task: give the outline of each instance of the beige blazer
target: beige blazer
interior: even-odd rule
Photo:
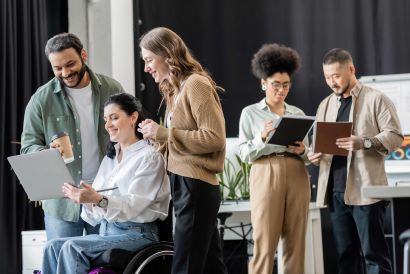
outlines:
[[[353,123],[352,134],[356,136],[365,137],[376,137],[389,152],[400,146],[403,140],[403,136],[397,112],[391,100],[381,92],[358,82],[351,92],[352,96],[352,106],[350,112],[349,121]],[[347,205],[365,205],[374,203],[380,200],[362,197],[362,187],[366,186],[381,185],[387,185],[387,179],[384,162],[386,154],[373,150],[357,150],[359,151],[350,152],[347,159],[347,177],[346,188],[344,198]],[[333,156],[325,154],[320,164],[318,183],[317,204],[320,206],[327,205],[329,192],[328,186],[329,174]],[[317,121],[327,121],[332,122],[336,121],[338,110],[340,105],[339,96],[332,94],[323,100],[318,108],[317,115]]]

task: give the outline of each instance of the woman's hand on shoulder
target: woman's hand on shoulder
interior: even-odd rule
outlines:
[[[102,199],[102,195],[97,192],[93,189],[91,185],[88,184],[83,181],[81,181],[79,187],[73,185],[69,183],[64,183],[62,190],[64,194],[65,197],[70,199],[75,203],[81,204],[82,203],[92,203],[96,204],[97,203]]]
[[[160,128],[159,124],[154,121],[150,119],[146,119],[137,125],[139,127],[138,131],[143,134],[143,138],[146,139],[156,140],[156,137],[159,126]]]

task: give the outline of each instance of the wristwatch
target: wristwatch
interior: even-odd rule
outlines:
[[[363,145],[365,150],[369,150],[373,145],[373,144],[370,138],[363,138]]]
[[[108,198],[104,196],[103,197],[97,204],[97,206],[102,208],[105,209],[108,207]]]

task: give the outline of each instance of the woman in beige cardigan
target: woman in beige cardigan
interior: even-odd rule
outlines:
[[[167,160],[167,168],[169,172],[176,220],[175,226],[174,245],[175,252],[172,269],[173,274],[227,273],[222,258],[220,242],[216,225],[216,216],[219,210],[220,198],[220,189],[216,174],[222,171],[225,155],[225,122],[215,82],[191,54],[183,41],[176,33],[166,28],[156,28],[143,35],[140,41],[141,54],[145,64],[144,71],[150,74],[158,85],[166,104],[165,126],[161,126],[152,120],[146,120],[139,125],[145,139],[149,139],[159,142]]]

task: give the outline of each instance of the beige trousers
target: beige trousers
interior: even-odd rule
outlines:
[[[250,186],[251,220],[253,228],[253,235],[254,245],[253,256],[249,265],[249,274],[271,274],[273,269],[274,257],[280,236],[283,242],[284,274],[304,274],[305,238],[310,198],[310,185],[307,172],[303,161],[294,157],[282,156],[264,156],[253,163],[250,174]]]

